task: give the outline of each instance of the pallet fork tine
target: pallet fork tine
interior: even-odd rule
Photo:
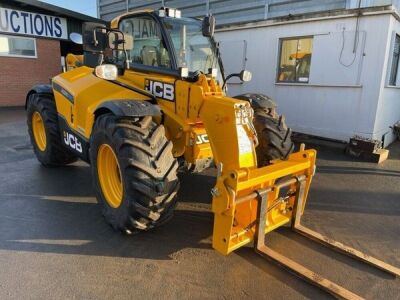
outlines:
[[[325,278],[277,252],[265,245],[265,230],[267,219],[268,207],[267,200],[270,189],[261,189],[256,192],[256,197],[258,201],[257,224],[254,245],[255,251],[259,254],[269,259],[282,266],[293,273],[333,295],[338,298],[349,299],[363,299],[363,298]],[[341,243],[328,238],[320,234],[301,225],[302,210],[305,193],[305,176],[300,176],[297,180],[297,190],[292,221],[292,228],[293,230],[334,250],[343,253],[373,266],[394,275],[400,276],[400,270],[397,268]]]

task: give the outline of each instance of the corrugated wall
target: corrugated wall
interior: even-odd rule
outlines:
[[[270,18],[292,14],[293,15],[306,13],[317,12],[346,8],[346,0],[332,0],[328,1],[314,0],[296,0],[292,1],[284,0],[272,0],[268,6],[268,17]]]
[[[156,9],[161,8],[163,1],[165,6],[177,8],[181,9],[184,16],[195,17],[200,17],[205,15],[209,9],[212,14],[216,16],[218,24],[223,24],[252,21],[261,20],[268,18],[292,14],[341,8],[345,8],[346,4],[346,0],[334,0],[330,1],[318,0],[246,0],[199,0],[195,1],[189,0],[166,0],[162,1],[146,0],[98,0],[99,5],[100,17],[105,20],[109,21],[116,16],[128,10],[149,8]]]
[[[184,16],[193,17],[202,17],[209,11],[216,16],[217,24],[221,25],[225,24],[255,21],[284,16],[333,10],[337,9],[354,8],[358,6],[358,0],[260,0],[163,0],[98,0],[99,6],[100,17],[105,20],[109,21],[116,16],[129,10],[149,8],[158,9],[163,5],[181,9]],[[391,4],[399,4],[400,0],[361,0],[361,7],[386,5]]]

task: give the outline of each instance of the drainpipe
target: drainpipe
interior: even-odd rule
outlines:
[[[359,0],[358,3],[358,7],[357,18],[355,34],[353,48],[353,53],[355,53],[357,49],[359,31],[359,27],[360,19],[362,15],[361,10],[361,0]]]
[[[269,0],[265,0],[264,16],[265,21],[266,20],[268,19],[269,5]]]
[[[96,1],[97,7],[97,17],[100,18],[100,0],[98,0]]]

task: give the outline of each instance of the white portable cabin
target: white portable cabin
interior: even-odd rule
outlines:
[[[391,127],[400,120],[400,81],[399,66],[400,44],[400,17],[397,11],[400,6],[400,0],[334,0],[330,1],[316,0],[251,0],[247,1],[235,0],[201,0],[197,1],[181,0],[146,1],[98,0],[99,16],[107,21],[128,10],[147,8],[158,9],[163,5],[180,9],[183,16],[200,17],[210,13],[217,17],[216,39],[220,44],[226,75],[248,68],[253,74],[253,80],[245,84],[234,79],[228,83],[228,92],[231,96],[248,92],[256,92],[269,95],[277,102],[279,112],[285,114],[287,122],[295,131],[336,140],[347,141],[354,136],[382,140],[386,146],[396,139]]]

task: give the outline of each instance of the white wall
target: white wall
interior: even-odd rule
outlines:
[[[375,136],[375,120],[382,80],[386,55],[387,33],[391,17],[390,15],[377,15],[375,16],[365,16],[360,19],[360,29],[356,54],[353,65],[346,67],[342,65],[352,63],[354,55],[353,51],[356,23],[356,18],[346,18],[289,24],[257,28],[217,32],[216,38],[223,44],[227,41],[245,40],[247,44],[247,55],[246,68],[253,72],[253,79],[250,83],[228,85],[231,96],[246,92],[258,92],[266,94],[275,99],[278,105],[278,110],[285,115],[288,123],[295,131],[345,141],[356,134],[371,138]],[[279,38],[314,35],[314,42],[311,66],[310,79],[308,84],[277,84],[276,80],[278,64]],[[343,44],[343,33],[345,37],[344,49],[341,57],[340,55]],[[222,56],[225,65],[232,63],[224,59],[224,52]]]
[[[390,127],[400,120],[400,72],[398,72],[397,81],[397,86],[393,87],[389,86],[389,78],[392,66],[392,59],[394,44],[394,39],[396,34],[400,35],[400,22],[393,17],[391,17],[389,26],[388,27],[384,69],[384,75],[381,84],[381,92],[379,102],[377,107],[376,120],[374,128],[374,137],[379,138],[386,133],[385,140],[386,146],[397,138],[393,133]]]

